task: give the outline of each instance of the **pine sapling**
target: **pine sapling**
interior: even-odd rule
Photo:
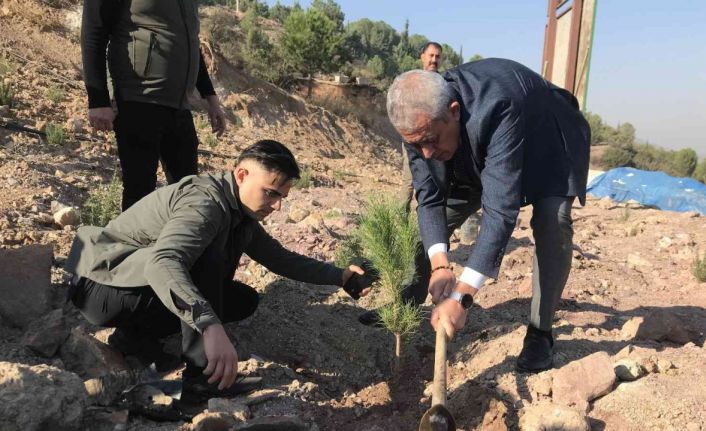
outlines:
[[[389,331],[394,334],[396,342],[395,353],[396,370],[400,369],[401,345],[403,338],[414,333],[421,321],[421,313],[419,307],[410,302],[405,302],[402,298],[403,289],[414,281],[414,260],[418,243],[419,234],[415,217],[407,212],[402,204],[388,198],[373,198],[368,201],[360,218],[360,223],[355,233],[365,258],[371,262],[379,277],[379,285],[388,303],[379,310],[382,322]]]

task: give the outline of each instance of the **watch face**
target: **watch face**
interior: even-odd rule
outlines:
[[[468,309],[473,303],[473,296],[469,294],[464,294],[461,299],[461,304],[464,309]]]

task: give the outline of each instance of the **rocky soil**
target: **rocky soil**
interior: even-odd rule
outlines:
[[[90,326],[64,299],[66,288],[62,265],[80,219],[65,208],[80,209],[90,190],[109,181],[118,165],[111,137],[86,128],[75,10],[47,8],[42,2],[5,0],[0,7],[0,63],[10,69],[3,77],[16,88],[15,104],[0,108],[0,120],[43,130],[49,122],[64,125],[69,133],[65,145],[50,146],[43,137],[0,130],[0,429],[171,430],[262,429],[383,431],[414,429],[429,404],[433,362],[433,335],[428,324],[404,344],[403,372],[396,376],[391,371],[394,338],[383,330],[360,326],[356,319],[359,313],[385,301],[376,292],[356,303],[336,287],[311,285],[285,280],[245,258],[236,277],[256,287],[263,297],[255,316],[229,327],[241,353],[240,370],[264,377],[264,389],[250,395],[177,410],[168,390],[135,384],[159,377],[178,379],[180,370],[162,377],[141,369],[105,344],[109,330]],[[555,369],[535,375],[518,373],[514,368],[529,310],[533,245],[530,208],[523,209],[504,259],[500,279],[489,283],[479,294],[466,326],[449,345],[449,406],[461,430],[706,430],[706,283],[699,283],[691,273],[692,262],[706,243],[706,218],[589,198],[586,207],[574,206],[574,255],[572,272],[555,321],[556,348]],[[202,144],[201,171],[228,169],[240,149],[260,138],[276,138],[289,145],[312,176],[311,186],[293,190],[282,210],[267,220],[264,227],[290,249],[323,259],[331,259],[343,235],[350,231],[366,195],[395,193],[400,181],[397,143],[369,131],[353,119],[344,119],[252,78],[219,59],[217,52],[212,59],[218,90],[232,124],[224,138],[214,141],[197,103],[195,113]],[[472,247],[452,238],[452,258],[459,273]]]

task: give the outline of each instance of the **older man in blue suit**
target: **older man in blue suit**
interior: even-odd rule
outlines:
[[[521,371],[540,371],[551,367],[553,351],[552,320],[571,268],[573,230],[571,215],[572,204],[576,197],[584,205],[589,158],[590,130],[572,94],[549,83],[536,73],[518,63],[503,59],[487,59],[469,63],[450,70],[443,75],[416,70],[398,76],[388,91],[387,111],[392,123],[406,141],[418,204],[418,218],[424,248],[417,260],[418,282],[409,289],[416,302],[423,301],[428,289],[436,306],[432,315],[432,326],[442,324],[450,337],[465,324],[468,306],[487,278],[496,278],[521,206],[533,205],[531,222],[535,243],[532,286],[533,292],[528,329],[517,365]],[[461,276],[457,281],[447,258],[449,234],[480,208],[484,209],[479,235]]]

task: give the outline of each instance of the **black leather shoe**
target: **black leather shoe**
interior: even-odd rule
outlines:
[[[205,401],[211,398],[230,398],[259,389],[262,385],[262,378],[255,376],[238,376],[234,383],[228,388],[222,389],[218,389],[218,382],[214,383],[208,383],[209,376],[203,374],[203,369],[187,366],[182,375],[182,388],[181,401],[188,403],[193,403]]]
[[[380,328],[384,326],[377,310],[369,310],[359,315],[358,319],[360,323],[366,326],[372,326]]]
[[[551,331],[542,331],[528,324],[527,332],[523,342],[523,348],[518,357],[517,362],[517,370],[523,372],[540,372],[551,368],[553,364],[553,345],[554,343]]]

